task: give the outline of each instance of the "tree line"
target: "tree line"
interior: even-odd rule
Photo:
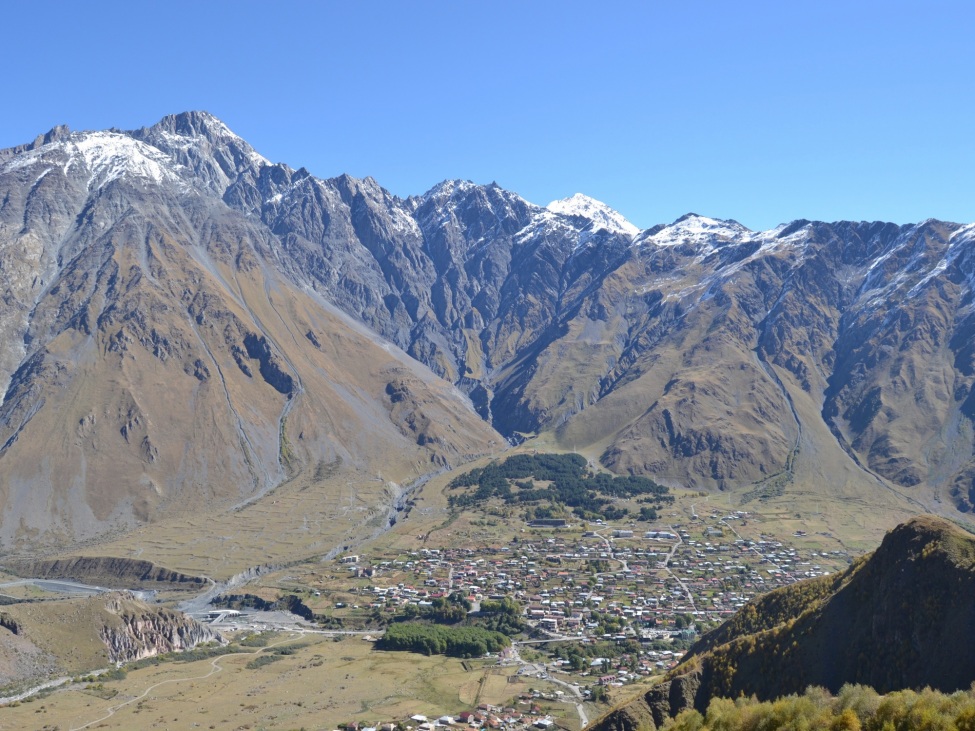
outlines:
[[[408,651],[431,655],[439,654],[463,658],[480,657],[488,653],[497,653],[510,645],[510,639],[502,633],[471,626],[451,626],[410,622],[391,624],[376,645],[378,649]]]
[[[663,726],[662,731],[764,731],[772,728],[778,731],[975,731],[975,690],[965,690],[948,694],[929,689],[896,691],[882,696],[868,686],[847,684],[834,696],[821,687],[810,687],[801,695],[790,695],[773,701],[759,702],[754,697],[733,699],[713,698],[704,714],[691,710],[685,711]]]

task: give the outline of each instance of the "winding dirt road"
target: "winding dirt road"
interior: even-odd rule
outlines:
[[[293,640],[301,636],[301,633],[294,633],[293,635],[250,652],[240,652],[221,655],[211,660],[211,670],[204,675],[181,678],[173,678],[155,683],[146,688],[141,694],[119,704],[109,707],[104,715],[80,726],[72,727],[69,731],[81,731],[108,719],[121,709],[144,698],[155,689],[165,685],[206,679],[224,670],[220,663],[224,660],[232,657],[257,655],[264,651]]]

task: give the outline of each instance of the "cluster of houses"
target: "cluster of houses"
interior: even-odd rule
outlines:
[[[459,712],[455,715],[446,715],[434,718],[421,714],[414,714],[408,719],[397,721],[389,721],[372,726],[361,723],[351,723],[334,731],[433,731],[487,729],[495,729],[507,731],[547,731],[557,725],[556,721],[549,715],[543,713],[537,702],[544,694],[536,693],[518,696],[514,706],[500,706],[482,703],[473,708]]]
[[[846,561],[845,555],[801,551],[772,540],[753,541],[737,538],[727,525],[732,520],[742,520],[747,516],[742,513],[695,525],[678,525],[636,533],[627,529],[574,531],[544,528],[533,529],[529,536],[507,545],[488,546],[480,549],[424,548],[407,555],[374,558],[346,557],[352,576],[369,577],[368,585],[357,588],[368,607],[393,613],[406,604],[431,605],[436,598],[458,593],[468,598],[476,610],[483,599],[513,598],[523,606],[526,622],[553,637],[589,637],[595,639],[664,639],[701,624],[712,625],[730,616],[752,598],[775,587],[835,570]],[[606,625],[613,625],[614,631],[607,637]]]
[[[424,547],[407,553],[346,556],[340,560],[349,578],[340,593],[356,595],[352,609],[361,612],[397,614],[409,606],[433,606],[438,599],[458,595],[469,599],[472,612],[480,612],[482,603],[509,598],[517,602],[528,631],[496,659],[499,664],[519,664],[518,675],[529,674],[566,685],[571,681],[587,699],[593,697],[598,686],[621,686],[664,671],[678,664],[697,631],[718,624],[755,597],[777,587],[842,568],[851,560],[844,552],[801,549],[764,536],[752,540],[742,537],[736,528],[749,518],[745,512],[646,528],[601,525],[530,525],[510,542],[475,548]],[[445,729],[502,729],[506,731],[546,730],[557,723],[538,706],[544,700],[565,701],[564,692],[538,691],[512,699],[505,708],[482,704],[451,716],[430,718],[417,714],[408,719],[348,731],[438,731]],[[591,646],[580,665],[578,654],[566,660],[565,642]],[[592,655],[607,650],[606,642],[614,643],[616,650],[601,658]],[[544,651],[558,643],[564,649],[558,655]],[[536,651],[530,663],[524,660],[528,649]],[[345,602],[332,601],[337,609]]]
[[[540,729],[544,731],[553,727],[556,723],[551,716],[543,713],[540,707],[536,704],[541,694],[535,693],[530,695],[521,695],[515,702],[516,706],[500,706],[484,703],[479,704],[476,708],[463,711],[454,716],[442,716],[436,719],[429,719],[421,714],[413,715],[409,720],[417,724],[416,731],[432,731],[449,728],[484,729],[503,729],[514,731],[521,729]]]

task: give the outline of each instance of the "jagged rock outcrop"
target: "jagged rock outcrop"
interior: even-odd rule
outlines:
[[[148,606],[134,599],[131,595],[123,593],[114,595],[105,603],[106,610],[118,620],[106,622],[99,634],[108,649],[109,660],[114,663],[123,663],[163,654],[191,649],[200,644],[225,641],[219,633],[187,616],[169,609]]]

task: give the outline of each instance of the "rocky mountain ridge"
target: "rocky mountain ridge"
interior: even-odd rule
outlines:
[[[8,562],[2,569],[21,576],[39,579],[59,579],[76,581],[110,588],[151,590],[168,589],[177,589],[189,591],[200,591],[207,588],[210,582],[204,577],[189,575],[159,566],[144,560],[113,557],[86,557],[59,559],[36,559]]]
[[[844,498],[868,490],[922,507],[970,510],[975,502],[975,337],[973,227],[931,220],[914,225],[797,221],[763,232],[694,214],[639,232],[605,205],[579,196],[543,209],[498,186],[447,180],[422,195],[399,199],[370,178],[316,178],[307,171],[269,162],[212,115],[191,111],[139,130],[77,133],[58,127],[30,144],[0,152],[0,265],[9,277],[0,317],[0,383],[8,382],[0,411],[0,463],[21,465],[4,471],[2,537],[29,542],[32,529],[67,540],[137,523],[209,489],[221,505],[251,499],[292,476],[338,462],[372,471],[377,451],[447,464],[496,448],[501,439],[549,432],[564,449],[588,449],[613,471],[649,474],[667,483],[774,497],[797,486]],[[126,483],[111,486],[98,454],[124,453]],[[47,462],[30,446],[54,432],[63,450]],[[325,426],[310,417],[313,410],[334,415]],[[73,487],[34,492],[36,483]],[[465,397],[484,421],[469,418]],[[171,401],[197,405],[170,412]],[[216,476],[204,489],[200,472]],[[387,359],[389,368],[362,368]]]

